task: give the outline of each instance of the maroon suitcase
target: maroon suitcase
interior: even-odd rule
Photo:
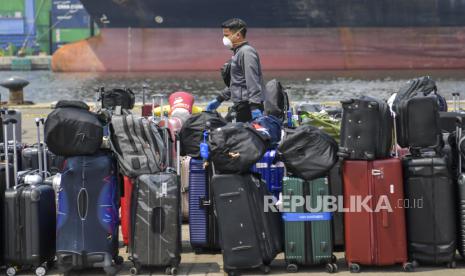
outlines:
[[[403,207],[404,196],[401,160],[397,158],[369,161],[344,161],[343,170],[344,194],[344,209],[353,208],[344,215],[345,226],[346,258],[351,272],[360,272],[360,265],[371,265],[380,266],[402,264],[405,271],[413,271],[413,265],[408,263],[405,218],[405,211]],[[362,201],[367,196],[372,196],[367,205],[374,211],[370,212],[362,208],[356,210],[353,203],[356,196],[360,196]],[[382,209],[375,212],[380,200],[385,199],[382,206],[391,206],[390,210]]]

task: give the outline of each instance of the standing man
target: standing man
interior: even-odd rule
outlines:
[[[218,97],[207,105],[207,111],[212,111],[217,109],[223,101],[231,99],[233,102],[233,110],[236,114],[237,121],[246,122],[256,118],[262,116],[263,112],[263,103],[266,93],[259,56],[256,50],[246,41],[247,25],[242,19],[234,18],[226,21],[222,24],[223,32],[223,43],[228,49],[232,50],[234,54],[231,60],[230,75],[230,86],[226,88]]]

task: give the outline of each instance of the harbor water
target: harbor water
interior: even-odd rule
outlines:
[[[25,88],[24,95],[26,100],[36,103],[46,103],[64,99],[84,100],[90,102],[95,101],[97,97],[95,90],[99,87],[111,88],[120,87],[131,88],[137,96],[137,101],[141,103],[143,86],[147,84],[147,95],[163,93],[167,95],[176,91],[185,91],[193,93],[197,102],[207,102],[223,89],[224,85],[219,72],[187,72],[145,73],[55,73],[48,71],[0,71],[0,80],[15,76],[28,80],[31,84]],[[331,102],[363,95],[369,95],[385,99],[395,92],[409,79],[427,74],[437,81],[439,92],[444,95],[447,99],[451,99],[451,93],[460,92],[465,92],[465,70],[415,71],[400,70],[400,71],[289,71],[285,72],[273,71],[264,72],[266,82],[274,77],[281,81],[290,94],[291,101],[302,101]],[[6,89],[0,88],[2,99],[8,99],[8,93]]]

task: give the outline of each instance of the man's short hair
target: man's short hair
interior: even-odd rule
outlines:
[[[232,18],[222,23],[222,28],[227,28],[231,30],[232,32],[236,32],[240,30],[242,30],[240,32],[245,39],[247,31],[247,26],[246,22],[238,18]]]

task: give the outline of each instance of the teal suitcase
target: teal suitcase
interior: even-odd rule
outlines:
[[[317,208],[317,197],[329,195],[329,188],[327,178],[321,178],[310,181],[306,181],[299,178],[289,177],[285,177],[283,183],[283,216],[285,236],[285,255],[288,272],[297,272],[299,266],[326,265],[327,272],[332,273],[337,272],[336,258],[333,254],[332,225],[332,214],[328,212],[308,212],[305,206],[297,206],[294,211],[290,207],[294,196],[303,196],[311,200],[311,208]]]

